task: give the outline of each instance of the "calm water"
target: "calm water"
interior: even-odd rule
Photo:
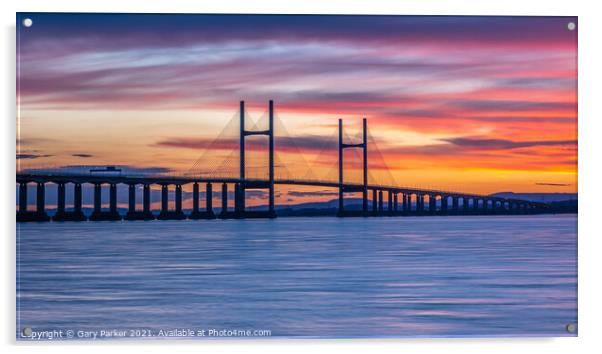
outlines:
[[[154,334],[161,329],[215,329],[270,330],[271,336],[368,337],[460,336],[566,336],[566,324],[577,323],[576,215],[563,216],[431,217],[399,218],[282,218],[274,220],[182,221],[55,223],[27,223],[18,225],[18,328],[78,330],[149,329]]]

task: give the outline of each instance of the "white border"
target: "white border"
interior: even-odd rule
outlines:
[[[517,0],[499,0],[495,2],[472,0],[442,0],[400,1],[372,0],[368,1],[334,0],[296,2],[257,0],[225,0],[208,2],[185,0],[142,1],[128,0],[80,1],[74,0],[19,0],[18,4],[1,1],[2,30],[3,34],[1,99],[3,112],[2,131],[2,180],[0,184],[0,195],[4,196],[0,208],[0,217],[2,221],[3,271],[2,304],[4,308],[1,324],[2,344],[8,352],[30,352],[42,350],[49,353],[78,353],[83,350],[95,353],[142,346],[150,353],[163,353],[170,345],[177,345],[178,352],[234,351],[238,350],[250,353],[303,353],[316,350],[351,353],[373,350],[386,353],[402,351],[428,353],[495,353],[522,352],[571,353],[591,351],[602,346],[599,333],[601,317],[600,304],[602,300],[599,271],[602,267],[601,233],[596,223],[600,197],[601,136],[602,104],[600,89],[602,57],[600,48],[602,21],[595,1]],[[579,16],[579,278],[579,338],[535,339],[417,339],[391,340],[296,340],[238,341],[130,342],[124,343],[106,342],[89,345],[85,343],[47,343],[43,349],[34,343],[15,343],[15,190],[13,186],[15,169],[15,15],[16,11],[83,12],[172,12],[205,13],[303,13],[461,15],[540,15]]]

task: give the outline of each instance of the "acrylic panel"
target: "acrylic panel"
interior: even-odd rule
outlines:
[[[346,338],[577,336],[577,17],[162,14],[17,13],[17,139],[16,144],[17,340],[41,340]]]

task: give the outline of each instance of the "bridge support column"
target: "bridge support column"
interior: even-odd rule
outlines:
[[[241,200],[240,189],[240,184],[236,183],[234,186],[234,202],[235,218],[242,218],[243,216],[241,210],[241,203],[240,198]]]
[[[342,119],[338,119],[338,163],[339,175],[338,173],[339,178],[338,183],[339,183],[338,202],[338,215],[342,216],[344,212],[344,187],[343,182],[344,184],[343,173],[343,134]]]
[[[186,219],[186,215],[182,211],[182,188],[181,184],[176,184],[175,189],[175,210],[170,212],[169,207],[169,185],[163,184],[161,192],[161,211],[157,218],[159,220],[181,220]]]
[[[468,214],[469,212],[469,198],[465,197],[462,198],[463,203],[462,207],[463,211],[463,214]]]
[[[270,100],[269,103],[269,158],[269,179],[270,183],[269,194],[269,218],[276,218],[275,208],[274,187],[274,125],[273,121],[274,111],[273,100]]]
[[[448,211],[448,196],[446,195],[442,195],[441,198],[441,213],[446,214]]]
[[[454,214],[458,214],[459,210],[459,198],[457,196],[453,196],[452,199],[452,209]]]
[[[135,193],[136,185],[134,184],[129,184],[128,187],[128,213],[134,213],[136,210],[136,200]]]
[[[145,213],[149,213],[151,212],[150,207],[150,185],[146,184],[143,187],[143,212]]]
[[[398,193],[394,193],[394,212],[397,213],[398,213]]]
[[[239,137],[239,177],[242,184],[242,189],[240,185],[235,185],[235,213],[239,218],[242,211],[244,214],[244,204],[246,199],[244,185],[246,171],[245,164],[245,103],[241,99],[239,109],[240,134]],[[269,161],[272,164],[272,155],[271,144],[270,142]],[[269,134],[271,134],[272,117],[270,117],[269,128]],[[269,108],[271,111],[271,103]],[[271,175],[271,170],[269,172]]]
[[[19,184],[19,213],[23,213],[27,212],[27,183],[23,182],[22,182],[20,183]]]
[[[421,194],[417,196],[418,209],[417,207],[419,213],[422,214],[424,211],[424,195]]]
[[[193,187],[193,209],[192,213],[187,217],[190,219],[214,219],[215,215],[212,209],[212,187],[211,183],[207,183],[206,186],[205,198],[206,200],[206,211],[200,211],[199,195],[200,195],[199,189],[199,185],[196,181]]]
[[[249,131],[245,130],[245,114],[244,101],[240,101],[240,167],[240,183],[235,185],[234,214],[229,214],[227,210],[220,212],[220,218],[224,218],[232,216],[239,218],[244,218],[248,217],[255,218],[276,218],[275,205],[275,198],[274,187],[275,183],[274,166],[274,104],[273,100],[269,100],[268,129],[261,131]],[[268,139],[268,179],[267,183],[255,184],[250,188],[256,188],[268,189],[268,212],[260,211],[246,212],[245,207],[246,202],[245,197],[246,190],[249,186],[245,178],[245,137],[252,135],[265,135]]]
[[[356,144],[346,144],[343,140],[343,124],[342,119],[338,120],[338,180],[339,193],[338,208],[337,216],[351,216],[366,215],[368,211],[368,181],[367,158],[367,122],[366,118],[363,118],[363,139],[362,143]],[[343,161],[344,157],[344,148],[362,148],[363,152],[363,183],[361,188],[346,189],[349,192],[362,192],[362,212],[361,214],[355,211],[346,212],[344,206],[344,194],[346,190],[344,183],[344,173],[343,169],[344,165]],[[392,199],[390,194],[389,196],[389,205],[388,212],[392,212]]]
[[[90,221],[102,220],[101,217],[102,211],[101,206],[102,208],[102,195],[101,197],[102,185],[99,183],[95,183],[93,189],[93,211],[90,217]]]
[[[168,186],[166,185],[161,185],[161,212],[167,212],[168,210]]]
[[[36,215],[37,221],[46,221],[50,220],[50,219],[45,211],[45,183],[41,182],[37,182],[37,202]]]
[[[221,199],[221,210],[219,215],[219,219],[220,218],[224,219],[229,217],[228,208],[228,187],[226,183],[223,183],[222,186],[221,190],[222,194]]]
[[[213,199],[212,184],[207,182],[206,187],[206,197],[205,195],[206,201],[206,213],[209,219],[210,218],[215,218],[213,211],[212,203]]]
[[[192,213],[194,214],[199,213],[199,185],[196,181],[193,185],[193,206]]]
[[[136,211],[136,184],[128,184],[128,211],[124,217],[124,220],[151,220],[155,218],[150,211],[150,186],[146,184],[143,187],[143,211]]]
[[[82,187],[80,183],[75,183],[74,188],[74,213],[77,214],[82,214],[83,216],[82,207]]]
[[[100,213],[101,211],[101,205],[102,201],[101,192],[101,184],[94,184],[94,206],[93,213]]]
[[[39,218],[42,219],[46,219],[48,218],[45,211],[45,184],[38,181],[37,186],[37,203],[36,214],[37,212]],[[40,220],[43,221],[45,220]]]
[[[185,219],[185,215],[183,214],[182,207],[182,184],[177,184],[175,190],[175,210],[176,216],[180,219]]]
[[[66,198],[65,184],[63,183],[58,183],[57,188],[57,214],[64,214],[65,212],[65,196]]]
[[[164,214],[168,212],[168,185],[161,185],[161,213]]]
[[[362,193],[362,210],[365,215],[368,211],[368,191],[366,187],[364,187],[364,189]]]
[[[43,182],[37,182],[36,187],[36,210],[31,212],[27,210],[27,183],[20,183],[19,198],[19,212],[17,213],[16,220],[17,222],[34,221],[49,221],[50,217],[46,214],[45,209],[45,186]]]
[[[429,194],[429,213],[432,214],[436,213],[436,196]]]
[[[402,195],[402,211],[405,213],[409,212],[408,211],[408,200],[407,195],[408,194],[404,193]]]
[[[91,221],[114,221],[121,220],[121,217],[117,211],[116,190],[116,184],[111,183],[109,187],[109,211],[102,211],[102,201],[101,196],[102,186],[99,182],[94,185],[94,210],[90,218]]]
[[[116,185],[114,184],[110,184],[110,189],[109,187],[110,193],[110,212],[115,213],[117,212],[116,191]]]
[[[372,210],[373,214],[375,214],[377,213],[378,199],[377,191],[378,190],[374,189],[372,191]]]
[[[117,188],[116,184],[112,183],[114,184],[110,184],[110,214],[111,214],[109,218],[112,220],[120,220],[122,219],[117,209]]]
[[[367,135],[367,121],[365,117],[363,119],[363,195],[362,193],[363,199],[363,212],[367,214],[368,208],[368,166]]]
[[[36,186],[37,197],[36,204],[36,211],[40,214],[46,212],[44,211],[45,205],[45,187],[44,183],[40,183],[38,182]]]
[[[70,219],[73,221],[86,221],[87,219],[82,210],[82,185],[79,183],[75,183],[74,186],[74,210],[72,215]]]
[[[383,212],[383,203],[384,205],[383,198],[383,192],[384,191],[380,190],[378,192],[378,212],[381,213]]]
[[[63,183],[58,183],[57,188],[57,210],[55,214],[52,218],[52,220],[57,221],[61,221],[66,219],[65,204],[65,195],[66,193],[65,188],[65,184]]]
[[[388,197],[387,203],[388,201],[387,211],[390,215],[393,211],[393,193],[390,189],[388,192]]]

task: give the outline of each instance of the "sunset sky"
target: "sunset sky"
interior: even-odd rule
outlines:
[[[249,114],[257,120],[265,112],[269,98],[275,101],[278,117],[292,138],[277,140],[280,163],[296,174],[303,174],[293,155],[292,141],[298,147],[318,178],[332,177],[329,165],[319,153],[335,135],[338,118],[344,118],[349,136],[359,135],[362,115],[367,117],[370,131],[396,184],[479,193],[514,192],[577,192],[577,30],[568,31],[567,24],[578,19],[566,17],[453,17],[337,16],[34,14],[17,15],[18,121],[17,160],[21,169],[39,166],[89,165],[108,164],[169,171],[188,171],[237,112],[240,99],[246,101]],[[238,147],[236,139],[227,139],[220,147],[225,155]],[[34,20],[31,28],[20,26],[24,17]],[[336,159],[336,146],[325,155]],[[373,178],[381,179],[375,164]]]

